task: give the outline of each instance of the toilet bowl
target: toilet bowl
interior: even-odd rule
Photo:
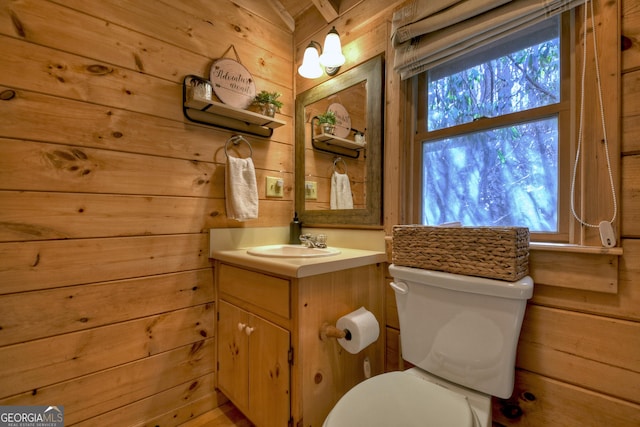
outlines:
[[[412,368],[406,371],[389,372],[374,377],[359,384],[347,392],[334,407],[325,420],[323,427],[423,427],[427,426],[442,427],[490,427],[490,414],[491,396],[464,388],[431,375],[417,368]]]
[[[508,398],[513,391],[516,349],[527,301],[533,294],[533,280],[527,276],[515,282],[510,282],[392,265],[388,268],[395,281],[390,284],[396,294],[403,358],[416,366],[406,371],[384,373],[366,380],[352,388],[338,401],[325,420],[324,427],[387,427],[391,426],[486,427],[491,426],[491,396]]]

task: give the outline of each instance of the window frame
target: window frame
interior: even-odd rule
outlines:
[[[449,128],[427,131],[427,73],[425,72],[411,78],[409,82],[408,101],[413,108],[409,146],[410,154],[407,159],[406,187],[408,191],[406,210],[408,223],[421,223],[422,213],[422,159],[423,143],[428,141],[496,128],[556,116],[558,117],[558,160],[559,164],[558,179],[558,229],[557,233],[531,232],[531,241],[559,243],[568,243],[572,242],[570,204],[570,186],[572,161],[573,109],[574,100],[572,78],[575,74],[571,51],[574,41],[572,37],[573,20],[571,12],[565,12],[560,17],[560,53],[561,57],[560,78],[560,103],[512,113],[492,118],[484,118]]]

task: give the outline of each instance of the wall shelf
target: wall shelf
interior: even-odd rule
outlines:
[[[324,142],[327,144],[339,146],[344,148],[348,148],[354,150],[361,150],[366,146],[349,139],[338,137],[331,134],[321,133],[323,134],[315,135],[314,139],[317,141]]]
[[[198,96],[195,92],[195,83],[208,83],[208,80],[192,75],[188,75],[184,78],[183,85],[183,114],[190,121],[202,124],[214,126],[230,130],[247,133],[252,135],[266,138],[271,137],[274,129],[285,125],[285,122],[276,118],[267,116],[254,112],[234,107],[212,100]]]
[[[332,134],[323,133],[319,134],[314,134],[314,127],[315,129],[314,121],[318,120],[318,116],[312,118],[311,123],[311,132],[312,146],[318,150],[353,158],[358,158],[361,150],[365,149],[365,144],[361,144],[349,139],[339,137]]]

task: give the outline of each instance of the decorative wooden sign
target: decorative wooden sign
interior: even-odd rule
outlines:
[[[210,72],[210,80],[215,94],[221,102],[230,106],[245,109],[252,103],[256,93],[255,82],[250,72],[239,62],[235,60],[227,58],[217,59],[212,65]]]
[[[327,110],[334,112],[336,118],[336,122],[335,126],[334,135],[343,138],[347,138],[351,130],[351,121],[349,113],[343,105],[339,103],[333,103],[329,105]]]

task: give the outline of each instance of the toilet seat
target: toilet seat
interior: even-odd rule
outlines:
[[[405,427],[419,426],[458,427],[472,427],[476,425],[474,414],[465,396],[413,375],[400,372],[390,372],[373,377],[359,384],[346,393],[334,407],[325,421],[324,427],[387,427],[397,425]]]

